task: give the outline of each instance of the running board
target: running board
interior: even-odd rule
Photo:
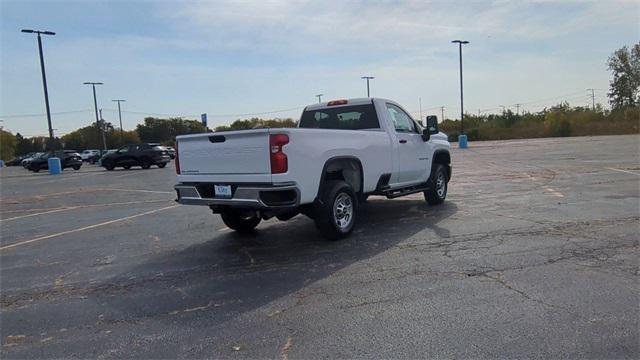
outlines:
[[[391,199],[411,194],[421,192],[428,190],[428,186],[425,185],[427,184],[421,184],[419,185],[397,189],[384,191],[383,194],[384,196],[385,194],[388,199]]]

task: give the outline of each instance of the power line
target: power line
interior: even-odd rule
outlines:
[[[20,118],[37,117],[46,115],[46,113],[39,113],[37,114],[16,114],[4,115],[0,115],[0,118]],[[85,110],[76,110],[57,112],[52,112],[49,114],[54,115],[59,115],[75,113],[90,112],[94,110],[90,109],[87,109]]]

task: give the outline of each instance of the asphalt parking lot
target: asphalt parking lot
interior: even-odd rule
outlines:
[[[1,230],[0,255],[2,358],[186,358],[398,358],[469,357],[639,358],[640,136],[619,136],[476,142],[467,150],[453,149],[454,174],[445,204],[430,208],[419,194],[393,200],[372,197],[362,209],[357,231],[347,240],[329,243],[320,237],[310,219],[299,216],[287,222],[264,221],[253,236],[238,236],[205,208],[174,204],[174,167],[107,171],[90,165],[55,176],[29,173],[21,168],[1,168]]]

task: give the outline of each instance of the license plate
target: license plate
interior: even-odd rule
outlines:
[[[230,198],[232,197],[232,193],[231,186],[229,185],[214,185],[214,188],[215,196],[220,197]]]

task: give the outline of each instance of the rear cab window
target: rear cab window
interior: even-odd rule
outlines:
[[[301,117],[299,128],[315,128],[324,129],[355,130],[379,129],[380,125],[373,104],[364,104],[360,105],[343,106],[335,107],[330,107],[313,110],[305,110]]]

